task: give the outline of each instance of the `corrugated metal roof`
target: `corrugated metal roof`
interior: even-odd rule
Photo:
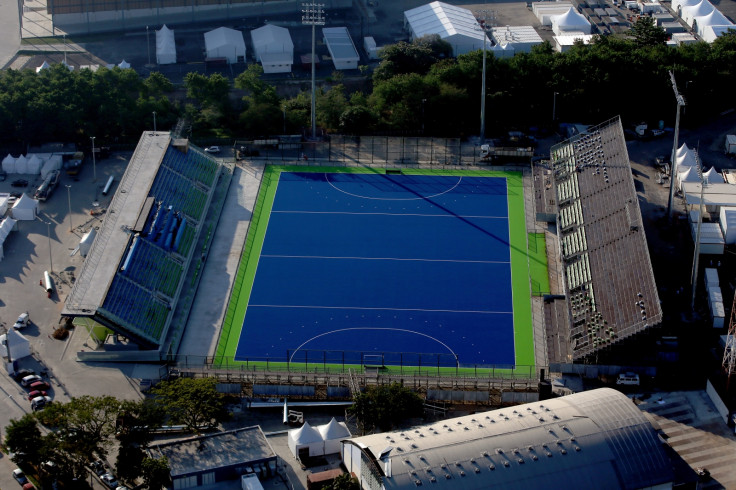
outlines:
[[[360,60],[357,51],[346,27],[322,28],[323,36],[333,59],[343,61]]]
[[[480,41],[481,46],[485,35],[472,12],[467,9],[436,1],[404,12],[405,19],[410,25],[417,38],[431,34],[437,34],[444,39],[451,36],[460,35]]]
[[[391,477],[384,478],[385,488],[401,488],[422,485],[453,486],[471,489],[498,486],[505,489],[562,488],[566,485],[577,488],[638,488],[672,481],[672,473],[669,461],[652,427],[645,416],[626,396],[612,389],[599,389],[562,398],[527,404],[448,420],[407,430],[373,435],[357,438],[354,442],[364,444],[377,459],[386,446],[391,446]]]

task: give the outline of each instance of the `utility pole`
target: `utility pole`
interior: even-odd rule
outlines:
[[[671,153],[670,190],[667,212],[668,219],[672,219],[672,211],[674,196],[674,189],[676,184],[677,172],[677,167],[676,154],[678,146],[679,129],[681,108],[686,105],[684,98],[679,92],[676,83],[674,73],[671,71],[669,72],[674,93],[677,103],[676,123],[675,123],[673,148]]]
[[[482,10],[480,13],[479,22],[479,28],[475,29],[481,31],[483,38],[482,76],[481,105],[480,141],[481,146],[485,140],[485,128],[486,106],[486,52],[487,36],[486,34],[489,27],[487,23],[491,17],[490,12],[486,10]]]
[[[156,131],[156,111],[154,111],[152,112],[153,116],[153,122],[154,134]]]
[[[70,229],[70,233],[73,232],[72,217],[71,197],[70,193],[71,185],[66,184],[65,187],[67,188],[68,192],[68,199],[69,211]]]
[[[96,163],[95,146],[94,142],[96,137],[92,136],[94,137],[90,137],[92,144],[92,148],[93,168],[93,182],[96,182]]]
[[[312,40],[311,63],[311,115],[312,139],[316,139],[316,109],[315,56],[315,29],[316,25],[325,25],[323,4],[311,3],[302,3],[302,25],[312,25]]]
[[[150,47],[150,46],[149,25],[146,26],[147,42],[148,61],[148,65],[150,68],[151,64]]]
[[[695,155],[696,163],[695,167],[701,180],[701,184],[697,228],[695,240],[695,248],[693,262],[693,267],[691,277],[691,287],[692,291],[691,304],[691,310],[695,312],[695,299],[697,288],[699,261],[700,250],[701,230],[704,208],[703,204],[704,198],[704,190],[707,184],[707,180],[703,175],[699,157],[697,151],[692,151]],[[671,180],[671,185],[675,184]]]
[[[553,99],[552,118],[552,119],[553,126],[556,118],[556,97],[558,94],[558,92],[553,92]]]

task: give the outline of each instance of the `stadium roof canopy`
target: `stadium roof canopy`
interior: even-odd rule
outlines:
[[[425,487],[477,489],[498,488],[523,490],[545,488],[635,489],[670,485],[674,478],[670,461],[657,434],[646,416],[623,394],[612,389],[604,388],[553,399],[446,420],[402,431],[376,434],[343,441],[343,461],[348,471],[361,476],[362,488],[379,487],[390,489]]]

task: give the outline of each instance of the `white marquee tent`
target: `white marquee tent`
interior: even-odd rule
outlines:
[[[13,329],[9,329],[6,334],[0,335],[0,345],[2,345],[2,353],[3,357],[8,358],[8,354],[10,355],[10,359],[14,361],[31,355],[30,342],[23,334]]]
[[[689,7],[698,4],[700,0],[673,0],[671,5],[672,9],[677,15],[682,16],[684,10]]]
[[[714,9],[713,5],[706,0],[701,0],[700,2],[694,5],[684,8],[681,16],[687,25],[693,27],[693,22],[696,17],[700,17],[705,16],[711,13]]]
[[[44,162],[37,154],[33,154],[28,157],[26,173],[35,175],[40,173],[42,167]]]
[[[686,182],[700,182],[700,176],[699,178],[696,168],[690,167],[678,173],[678,178],[677,178],[680,189],[682,188],[682,184]]]
[[[474,15],[470,10],[437,1],[411,9],[404,12],[404,26],[409,30],[412,40],[420,38],[426,35],[437,35],[452,46],[454,56],[483,48],[484,38],[488,43],[488,38],[480,27]]]
[[[591,34],[591,27],[590,23],[583,15],[579,13],[573,8],[569,8],[568,11],[563,14],[551,17],[552,29],[555,35],[560,36],[570,31],[579,32],[586,34]]]
[[[49,68],[50,68],[51,65],[46,61],[44,61],[41,65],[36,68],[36,73],[40,73],[40,72]]]
[[[5,240],[9,234],[14,228],[16,224],[16,220],[8,217],[3,220],[0,224],[0,262],[4,257],[4,244]],[[3,200],[5,200],[4,207],[7,207],[7,197]]]
[[[15,172],[15,163],[16,159],[10,154],[8,154],[2,161],[2,170],[8,174],[16,173]]]
[[[92,228],[90,231],[83,235],[79,243],[79,252],[82,257],[86,257],[93,243],[97,233],[96,229]]]
[[[723,176],[714,168],[716,167],[711,167],[708,171],[703,173],[703,177],[707,183],[711,184],[720,183],[725,183]]]
[[[306,421],[303,426],[297,429],[288,431],[288,446],[294,457],[298,459],[301,451],[308,452],[309,457],[324,455],[324,442],[320,433]]]
[[[131,68],[131,65],[123,59],[117,66],[121,69],[127,69]]]
[[[493,27],[490,31],[491,37],[495,44],[500,45],[505,52],[504,56],[510,57],[518,53],[525,53],[530,52],[533,46],[543,43],[543,40],[532,26],[505,26],[501,27]]]
[[[156,31],[156,55],[157,63],[161,65],[168,64],[176,64],[176,50],[174,30],[170,29],[164,24],[160,30]]]
[[[551,17],[558,15],[563,14],[574,6],[572,3],[564,1],[543,1],[541,2],[536,2],[532,3],[532,12],[538,19],[543,26],[551,26]]]
[[[697,160],[693,151],[689,150],[678,156],[676,156],[677,168],[678,174],[681,169],[683,170],[687,167],[693,167],[697,165]]]
[[[232,29],[224,27],[220,27],[204,34],[206,54],[206,58],[226,58],[228,63],[245,62],[246,48],[242,32]]]
[[[36,217],[38,210],[38,201],[33,199],[24,193],[15,203],[11,211],[11,215],[13,219],[27,221],[36,219]]]
[[[49,156],[45,161],[41,169],[41,178],[45,180],[50,173],[55,170],[61,170],[63,162],[62,156],[57,154]]]
[[[702,28],[702,33],[700,34],[704,41],[710,43],[714,42],[720,36],[732,29],[736,29],[736,26],[732,24],[726,25],[707,25]],[[701,32],[701,26],[698,21],[698,31]]]
[[[288,29],[283,27],[267,24],[267,25],[251,31],[251,38],[256,59],[261,63],[265,73],[286,73],[291,72],[294,54],[294,45]]]
[[[676,151],[676,157],[679,157],[686,153],[690,152],[690,150],[686,143],[683,143]]]
[[[335,418],[333,417],[328,424],[323,425],[316,427],[324,442],[324,454],[330,454],[339,453],[341,446],[340,441],[351,437],[351,434],[344,422],[337,422]]]
[[[696,17],[693,22],[693,26],[699,36],[704,37],[707,26],[734,26],[719,10],[714,9],[707,15]]]
[[[22,174],[23,174],[27,173],[28,161],[28,160],[25,155],[21,155],[16,159],[15,164],[15,173]]]

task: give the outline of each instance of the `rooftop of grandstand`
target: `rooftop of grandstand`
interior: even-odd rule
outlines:
[[[559,210],[558,222],[570,327],[569,344],[574,358],[580,358],[660,322],[662,314],[650,260],[639,207],[621,127],[619,119],[614,119],[551,148]]]
[[[168,132],[146,132],[142,136],[106,214],[105,218],[62,313],[67,316],[88,316],[141,344],[155,347],[163,341],[170,315],[173,310],[203,212],[206,208],[218,170],[218,164],[190,145],[175,146]]]

